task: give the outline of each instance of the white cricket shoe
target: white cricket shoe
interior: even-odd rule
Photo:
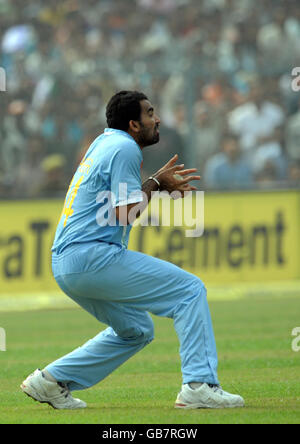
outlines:
[[[230,408],[244,407],[245,403],[242,397],[238,395],[234,395],[224,391],[222,389],[220,386],[215,386],[204,383],[196,389],[192,389],[188,384],[184,384],[181,391],[178,395],[177,399],[175,403],[175,408],[188,409],[209,408],[213,409]]]
[[[47,380],[44,376],[41,370],[37,369],[37,370],[26,378],[20,386],[22,391],[29,396],[35,400],[41,403],[47,403],[51,406],[56,409],[80,409],[86,407],[86,403],[79,399],[73,398],[70,391],[66,385],[59,382],[52,382]]]

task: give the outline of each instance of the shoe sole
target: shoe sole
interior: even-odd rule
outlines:
[[[199,403],[195,404],[186,404],[176,403],[175,406],[176,409],[215,409],[236,408],[240,408],[244,407],[244,403],[243,405],[236,405],[228,406],[230,405],[224,406],[212,406],[204,405]]]
[[[38,399],[32,394],[25,390],[26,389],[28,390],[26,386],[22,383],[20,386],[21,389],[24,394],[25,394],[36,402],[38,402],[42,404],[47,404],[52,407],[52,408],[56,410],[57,409],[51,402],[47,401],[43,401]]]

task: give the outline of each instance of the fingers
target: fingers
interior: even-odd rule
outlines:
[[[169,168],[169,170],[173,172],[173,174],[177,172],[176,171],[179,173],[180,171],[178,170],[182,170],[184,168],[184,164],[180,164],[182,165],[174,165],[174,166]]]
[[[175,174],[177,174],[181,176],[182,176],[196,172],[197,172],[197,169],[195,168],[191,168],[193,169],[188,169],[180,171],[175,171]]]
[[[179,182],[182,182],[182,184],[186,184],[191,181],[194,180],[201,180],[201,176],[190,176],[186,177]]]
[[[190,180],[198,180],[199,177],[201,180],[201,176],[192,176],[190,175],[198,170],[196,168],[192,168],[188,170],[176,171],[175,172],[174,177],[179,180],[182,181],[187,179],[188,178]],[[186,177],[184,177],[188,175],[190,176]],[[194,178],[192,179],[190,179],[190,177]]]
[[[172,167],[176,162],[178,159],[178,154],[177,154],[171,158],[167,163],[165,166],[166,167]]]

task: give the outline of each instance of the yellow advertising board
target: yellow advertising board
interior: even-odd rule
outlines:
[[[132,229],[129,248],[167,260],[201,277],[206,283],[219,284],[235,282],[259,282],[300,279],[300,192],[292,191],[279,192],[204,194],[204,233],[200,236],[187,238],[187,227],[177,225],[171,217],[171,226],[144,226],[140,224]],[[63,204],[61,200],[9,202],[0,202],[0,296],[15,293],[35,293],[57,291],[57,286],[51,274],[51,247]],[[157,214],[157,219],[161,219],[161,214]],[[148,217],[146,213],[141,217]]]
[[[262,192],[211,194],[206,193],[204,197],[204,233],[198,237],[186,237],[186,229],[181,227],[141,227],[132,233],[130,245],[131,249],[135,249],[171,262],[198,276],[207,283],[251,282],[300,279],[300,192],[290,192]]]
[[[0,203],[0,284],[0,294],[7,293],[18,292],[16,293],[50,291],[57,288],[56,284],[51,273],[51,248],[56,228],[62,208],[63,202],[60,200],[26,201],[19,202],[9,201]]]

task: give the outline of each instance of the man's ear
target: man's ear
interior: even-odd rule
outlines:
[[[140,131],[140,125],[138,121],[130,120],[129,123],[129,129],[134,132],[137,133]]]

